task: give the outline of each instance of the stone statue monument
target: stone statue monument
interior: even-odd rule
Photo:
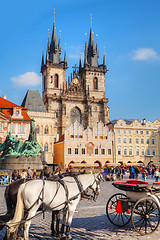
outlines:
[[[4,170],[3,165],[7,165],[8,164],[10,165],[10,169],[12,169],[12,164],[13,166],[15,161],[15,166],[14,165],[13,169],[17,168],[16,166],[19,162],[18,170],[19,169],[25,168],[25,164],[27,169],[29,166],[33,168],[37,168],[37,165],[40,169],[42,166],[42,162],[41,157],[42,149],[38,142],[37,143],[36,130],[34,120],[32,120],[30,124],[30,132],[28,140],[24,142],[16,137],[11,135],[11,133],[8,134],[4,143],[0,144],[0,154],[1,152],[0,161],[0,168]],[[5,161],[9,160],[9,162],[8,163]],[[37,162],[38,160],[39,158],[39,163]],[[18,163],[17,161],[18,158]]]

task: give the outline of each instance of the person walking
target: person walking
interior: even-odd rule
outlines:
[[[32,178],[33,176],[33,172],[30,168],[29,166],[28,169],[28,178]]]
[[[27,174],[28,175],[25,169],[24,168],[21,174],[21,177],[22,179],[27,178]]]
[[[159,176],[159,171],[160,170],[156,169],[154,175],[155,173],[155,182],[158,182]]]

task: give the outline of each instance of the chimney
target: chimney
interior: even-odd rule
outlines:
[[[6,99],[7,99],[7,95],[3,95],[3,98]]]

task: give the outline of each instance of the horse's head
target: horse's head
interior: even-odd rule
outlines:
[[[89,187],[93,192],[94,196],[93,194],[93,199],[95,202],[97,198],[100,193],[100,185],[99,187],[100,181],[98,177],[98,174],[93,174],[94,180],[93,178],[93,182]]]

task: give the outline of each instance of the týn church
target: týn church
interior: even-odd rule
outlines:
[[[46,56],[42,55],[41,74],[42,72],[42,95],[43,101],[41,98],[38,91],[32,90],[28,90],[21,106],[28,108],[28,113],[30,117],[35,119],[37,130],[37,137],[39,142],[46,153],[46,158],[48,162],[53,161],[54,146],[54,142],[59,140],[59,137],[63,136],[67,129],[76,122],[83,127],[84,131],[88,128],[93,129],[101,121],[105,127],[109,120],[109,107],[107,106],[108,100],[105,96],[105,75],[107,71],[105,55],[103,57],[103,63],[98,63],[99,56],[98,43],[95,44],[92,27],[90,29],[89,41],[84,43],[84,60],[80,59],[78,68],[75,64],[73,72],[70,77],[67,78],[66,73],[67,67],[67,54],[65,48],[64,57],[61,56],[61,41],[57,39],[56,27],[54,20],[52,36],[50,40],[49,36],[46,51]],[[97,141],[99,141],[98,137],[97,133]],[[98,154],[99,158],[100,154]]]

